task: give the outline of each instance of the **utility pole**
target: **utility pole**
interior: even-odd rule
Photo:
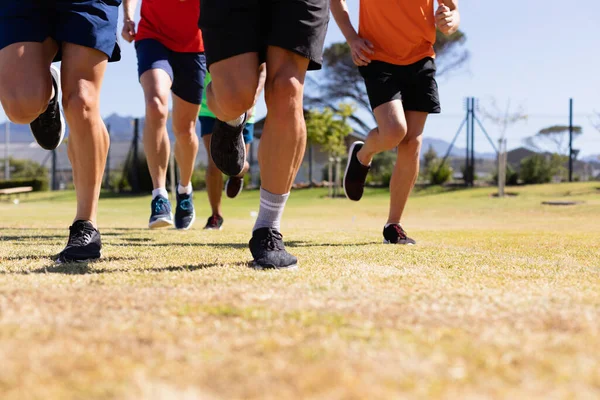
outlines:
[[[573,125],[573,99],[571,98],[569,102],[569,182],[573,182],[573,130],[574,132]]]

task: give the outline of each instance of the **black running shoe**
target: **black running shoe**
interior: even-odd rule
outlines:
[[[364,143],[360,141],[355,141],[350,148],[348,158],[347,165],[344,176],[343,185],[345,193],[348,199],[355,201],[359,201],[362,197],[367,176],[371,166],[365,166],[361,164],[357,157],[359,150],[363,147]]]
[[[236,176],[241,174],[245,165],[246,153],[246,148],[243,137],[243,131],[246,124],[247,116],[247,112],[244,116],[244,122],[237,127],[233,127],[224,122],[217,119],[214,125],[210,143],[211,155],[216,166],[225,174],[229,176]]]
[[[298,262],[297,258],[288,253],[285,249],[283,241],[283,235],[278,231],[271,228],[261,228],[254,231],[251,239],[249,243],[250,250],[254,259],[252,267],[259,270],[272,269],[284,269],[293,270],[298,268]]]
[[[58,255],[57,263],[61,264],[77,262],[82,263],[96,260],[101,257],[101,237],[99,231],[88,221],[77,220],[69,229],[70,233],[68,243],[62,252]]]
[[[46,110],[36,119],[30,125],[31,131],[38,144],[44,149],[49,150],[54,150],[60,145],[64,137],[66,126],[65,121],[60,109],[60,95],[61,91],[60,86],[60,72],[56,66],[52,65],[50,70],[55,93],[54,97],[50,101]]]
[[[225,185],[225,190],[227,197],[232,199],[236,197],[242,192],[243,188],[243,177],[239,177],[235,176],[237,177],[229,177]]]
[[[224,220],[220,215],[214,215],[210,217],[209,217],[206,224],[204,228],[206,230],[221,230]]]
[[[416,241],[411,238],[409,238],[403,228],[398,224],[392,224],[384,228],[383,233],[384,239],[383,243],[386,244],[416,245]]]
[[[173,217],[170,203],[168,199],[164,197],[159,195],[152,200],[151,205],[151,216],[149,222],[149,229],[156,229],[171,226],[173,225]]]
[[[175,225],[176,229],[184,230],[188,230],[192,226],[195,221],[195,212],[193,202],[193,193],[187,194],[179,194],[178,191],[176,196],[177,200],[177,203],[175,215]]]

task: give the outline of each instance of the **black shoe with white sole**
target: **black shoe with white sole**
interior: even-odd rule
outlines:
[[[285,249],[283,239],[283,235],[275,229],[269,228],[261,228],[254,231],[251,239],[249,243],[250,250],[254,259],[252,267],[259,270],[273,269],[276,270],[292,270],[298,268],[298,262],[297,258],[288,253]]]
[[[345,171],[343,183],[344,190],[347,198],[353,201],[359,201],[362,197],[367,176],[371,166],[364,166],[358,159],[357,154],[363,146],[365,142],[357,141],[351,145],[349,152],[346,170]]]
[[[50,70],[55,94],[49,103],[47,109],[30,124],[31,131],[38,144],[44,149],[49,150],[54,150],[60,145],[64,137],[66,126],[65,121],[60,109],[60,92],[61,94],[60,72],[56,66],[52,65]]]
[[[236,177],[229,177],[225,185],[225,190],[227,197],[232,199],[235,198],[242,192],[243,188],[243,179],[244,178],[235,176]]]
[[[214,124],[213,131],[210,142],[211,156],[216,166],[225,174],[229,176],[236,176],[241,174],[245,165],[246,155],[246,148],[243,136],[243,132],[246,124],[247,116],[247,112],[244,116],[244,122],[237,127],[233,127],[226,123],[217,119]]]
[[[383,244],[392,244],[411,245],[415,245],[416,241],[411,238],[409,238],[403,228],[398,224],[391,224],[384,228],[383,232],[384,240]]]
[[[70,233],[67,246],[64,249],[58,256],[57,263],[61,264],[77,262],[82,263],[96,260],[101,257],[101,250],[102,246],[100,232],[88,221],[79,221],[74,222],[69,229]]]

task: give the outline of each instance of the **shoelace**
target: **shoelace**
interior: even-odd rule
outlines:
[[[85,246],[91,239],[95,231],[94,229],[86,225],[82,224],[78,224],[70,227],[70,234],[69,238],[68,245],[75,246]]]
[[[402,240],[408,239],[408,237],[406,233],[400,225],[393,225],[393,226],[395,230],[398,234],[399,238],[404,239]]]
[[[280,250],[284,250],[282,244],[283,236],[281,233],[274,231],[269,231],[266,236],[266,237],[261,240],[261,246],[271,251]]]
[[[159,213],[163,210],[167,211],[166,208],[167,201],[161,197],[158,197],[154,205],[154,211],[155,213]]]
[[[185,199],[180,202],[179,206],[182,210],[187,211],[191,210],[193,206],[191,201],[189,199]]]

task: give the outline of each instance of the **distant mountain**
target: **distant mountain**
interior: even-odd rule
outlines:
[[[581,158],[581,161],[588,162],[600,163],[600,154],[596,154],[598,155],[592,155]]]
[[[128,116],[121,116],[117,114],[112,114],[105,118],[104,119],[105,123],[110,129],[112,140],[118,142],[127,141],[131,141],[133,137],[134,121],[134,117]],[[28,125],[19,125],[11,123],[10,128],[10,139],[11,143],[30,143],[34,141],[32,134]],[[6,122],[5,123],[0,124],[0,143],[4,143],[5,139]],[[169,135],[173,138],[172,127],[170,119],[169,119],[167,127],[168,126]],[[144,119],[140,117],[140,137],[141,137],[144,124]]]
[[[422,144],[422,153],[426,152],[431,146],[435,151],[439,157],[443,157],[448,150],[451,144],[444,140],[435,138],[425,137]],[[464,158],[466,154],[466,150],[467,149],[455,146],[450,152],[450,156],[455,157]],[[477,153],[476,151],[475,156],[478,159],[495,159],[497,154],[493,153]]]

